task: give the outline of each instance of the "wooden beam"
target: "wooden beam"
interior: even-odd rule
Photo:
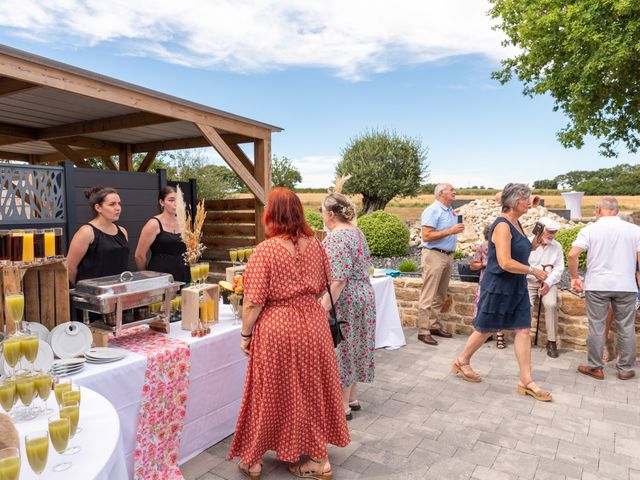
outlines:
[[[149,168],[155,160],[156,157],[158,152],[156,151],[149,151],[146,155],[139,167],[137,171],[140,172],[147,172]]]
[[[139,87],[126,84],[88,72],[51,62],[37,62],[30,58],[1,51],[0,56],[0,75],[84,96],[134,108],[139,110],[190,122],[208,125],[223,131],[245,135],[252,138],[270,138],[271,130],[270,126],[257,124],[236,116],[178,99]]]
[[[63,143],[70,146],[93,149],[94,150],[102,150],[106,153],[112,154],[116,154],[119,152],[120,144],[114,142],[86,137],[79,136],[75,137],[70,137],[61,139],[55,143]]]
[[[23,81],[4,77],[6,78],[0,78],[0,96],[5,96],[22,92],[30,90],[35,88],[39,88],[39,85],[35,85],[31,83]]]
[[[196,137],[184,138],[160,141],[140,143],[132,145],[132,153],[140,153],[152,151],[165,151],[209,147],[211,146],[207,139],[201,136]],[[220,136],[229,144],[250,143],[255,140],[245,136],[233,134],[222,134]]]
[[[118,171],[117,167],[110,156],[106,155],[104,155],[100,157],[105,164],[109,170]]]
[[[257,140],[254,145],[255,179],[263,188],[265,193],[264,200],[261,200],[257,197],[255,212],[256,236],[257,241],[260,242],[265,239],[265,230],[262,222],[267,196],[271,189],[271,142],[268,138],[267,140]]]
[[[38,130],[37,135],[37,140],[50,140],[102,132],[147,126],[171,122],[175,122],[176,120],[164,116],[143,112],[129,114],[80,122],[65,125],[50,127]]]
[[[227,144],[231,150],[238,158],[249,172],[254,176],[255,172],[254,165],[249,158],[245,153],[238,145],[234,144],[228,144]]]
[[[263,205],[266,201],[265,190],[256,180],[253,176],[246,168],[240,159],[234,153],[213,127],[202,124],[196,124],[196,125],[214,148],[246,185],[250,190]]]
[[[4,136],[15,137],[20,139],[33,140],[37,140],[37,130],[35,129],[21,126],[5,123],[0,123],[0,135]]]
[[[81,154],[75,151],[66,145],[53,142],[48,142],[50,145],[63,155],[67,159],[73,162],[76,166],[84,168],[92,168],[91,166],[85,159]]]
[[[130,172],[133,171],[132,157],[131,148],[131,144],[121,144],[119,155],[119,171],[126,171]]]
[[[42,154],[38,156],[40,163],[50,163],[57,162],[68,158],[59,152],[55,152],[57,153]],[[101,157],[105,152],[101,150],[83,149],[76,149],[75,152],[82,156],[82,158]]]
[[[30,155],[26,154],[6,151],[0,151],[0,159],[7,160],[16,160],[29,161],[30,159]]]

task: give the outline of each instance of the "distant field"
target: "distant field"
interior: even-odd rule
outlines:
[[[433,195],[418,195],[420,196],[408,198],[395,199],[390,202],[385,210],[389,212],[397,215],[404,220],[409,221],[413,221],[418,220],[422,211],[426,205],[431,203],[435,200]],[[318,208],[326,194],[324,193],[297,193],[306,208]],[[636,211],[640,210],[640,196],[617,196],[620,203],[620,209],[624,211]],[[556,209],[565,208],[562,196],[558,195],[542,195],[547,208]],[[582,204],[582,212],[584,216],[592,216],[595,203],[599,196],[584,196]],[[478,199],[483,198],[494,199],[493,195],[488,196],[470,195],[458,195],[457,199]],[[353,201],[360,207],[361,205],[361,195],[352,196]]]

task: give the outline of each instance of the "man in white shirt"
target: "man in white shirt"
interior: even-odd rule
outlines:
[[[588,356],[588,365],[578,365],[578,372],[600,380],[604,379],[602,355],[604,347],[604,339],[603,335],[609,304],[613,306],[618,342],[619,357],[617,365],[619,379],[628,380],[635,376],[636,355],[635,308],[637,289],[635,273],[637,263],[640,259],[640,228],[617,217],[618,203],[614,197],[601,197],[596,204],[596,222],[587,226],[580,231],[568,256],[568,264],[571,277],[571,287],[576,291],[585,291],[589,331],[587,340]],[[578,257],[583,251],[587,251],[587,269],[584,282],[578,277]]]
[[[537,301],[541,301],[544,307],[547,336],[547,343],[546,348],[548,357],[558,358],[557,343],[556,343],[558,319],[557,292],[557,285],[560,281],[564,270],[564,258],[562,246],[555,239],[556,234],[560,227],[559,223],[550,218],[542,218],[538,221],[544,226],[541,245],[536,249],[532,251],[529,257],[529,265],[534,268],[538,268],[547,271],[548,277],[542,284],[532,275],[527,275],[529,296],[532,307],[532,312],[536,312],[535,306]]]

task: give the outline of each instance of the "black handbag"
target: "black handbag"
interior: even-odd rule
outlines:
[[[329,294],[331,305],[331,309],[328,313],[328,319],[329,327],[331,332],[333,343],[335,349],[344,339],[340,325],[346,324],[346,322],[338,320],[335,309],[335,306],[330,289],[330,285],[328,280],[328,276],[323,262],[322,268],[325,276],[326,287]],[[323,248],[319,242],[318,241],[319,246]]]

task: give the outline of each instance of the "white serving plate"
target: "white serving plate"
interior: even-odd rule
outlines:
[[[81,355],[85,352],[90,349],[93,341],[92,335],[90,330],[87,326],[80,322],[66,322],[55,327],[51,332],[51,346],[55,354],[62,359],[76,357]]]
[[[128,353],[126,350],[117,348],[107,347],[95,347],[91,348],[84,353],[85,358],[92,360],[111,360],[120,359],[126,357]]]
[[[54,355],[53,351],[48,343],[39,340],[38,347],[38,353],[34,363],[34,370],[41,370],[46,372],[49,371],[54,360]],[[26,370],[31,368],[31,364],[23,357],[17,364],[15,369],[13,370],[5,364],[4,356],[0,356],[0,372],[4,374],[8,374],[13,371],[22,369]]]
[[[39,337],[40,341],[49,342],[49,336],[50,332],[48,328],[40,323],[34,322],[24,322],[25,326],[29,329],[31,333],[36,335]]]

